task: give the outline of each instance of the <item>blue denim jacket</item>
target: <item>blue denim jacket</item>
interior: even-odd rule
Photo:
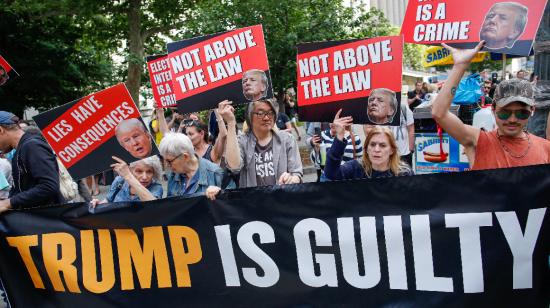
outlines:
[[[194,177],[196,177],[196,182],[192,178],[190,182],[190,187],[186,187],[186,183],[187,179],[184,174],[170,173],[168,178],[167,197],[178,196],[192,196],[198,194],[204,194],[208,186],[215,186],[222,187],[223,171],[218,165],[199,157],[199,167]],[[235,184],[232,180],[226,188],[229,189],[235,188]]]
[[[130,186],[121,176],[117,176],[113,182],[106,198],[108,202],[140,201],[139,196],[130,194]],[[163,188],[161,184],[154,181],[146,188],[151,192],[155,198],[160,199],[163,195]],[[115,197],[114,195],[115,193],[119,186],[121,187]]]

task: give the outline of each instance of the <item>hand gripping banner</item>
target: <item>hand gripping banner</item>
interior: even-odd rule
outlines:
[[[354,181],[348,181],[235,190],[223,193],[217,201],[207,201],[205,197],[164,199],[152,202],[119,204],[122,209],[91,215],[84,205],[65,205],[10,212],[0,216],[0,272],[9,303],[15,307],[237,307],[332,307],[336,306],[509,307],[547,307],[550,296],[548,262],[550,243],[548,208],[550,200],[550,165],[520,168]]]

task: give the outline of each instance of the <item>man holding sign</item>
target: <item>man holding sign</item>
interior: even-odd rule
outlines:
[[[454,64],[447,80],[433,104],[432,115],[439,125],[461,144],[465,147],[465,152],[468,158],[472,170],[503,168],[550,163],[550,142],[546,140],[528,133],[525,129],[530,116],[534,113],[534,102],[532,85],[528,81],[516,79],[506,80],[500,83],[495,91],[493,109],[496,121],[497,129],[490,132],[485,132],[478,128],[465,124],[455,115],[449,112],[450,105],[460,80],[473,57],[485,45],[483,40],[474,49],[466,50],[460,50],[441,44],[450,50],[454,60]]]
[[[527,22],[528,7],[515,2],[503,2],[494,4],[486,15],[480,31],[480,40],[485,40],[485,47],[491,49],[512,48],[516,41],[524,32]]]

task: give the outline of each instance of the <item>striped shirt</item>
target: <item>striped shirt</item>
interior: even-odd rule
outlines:
[[[354,152],[354,146],[352,141],[351,134],[346,130],[345,141],[346,139],[346,145],[342,159],[342,164],[348,161],[355,159],[361,159],[363,152],[363,150],[360,137],[356,134],[354,134],[355,146],[355,158],[353,154]],[[321,136],[322,140],[322,144],[326,145],[327,152],[330,147],[331,147],[335,137],[330,135],[330,128],[322,131]]]

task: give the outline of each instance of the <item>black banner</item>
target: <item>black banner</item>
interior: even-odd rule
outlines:
[[[222,195],[217,201],[208,201],[204,197],[163,199],[153,202],[118,204],[124,208],[92,215],[84,205],[66,205],[17,211],[0,216],[0,271],[10,304],[16,307],[154,307],[160,306],[213,307],[332,307],[336,306],[507,307],[548,307],[550,228],[546,212],[550,198],[550,165],[520,168],[354,181],[348,181],[233,190]]]

